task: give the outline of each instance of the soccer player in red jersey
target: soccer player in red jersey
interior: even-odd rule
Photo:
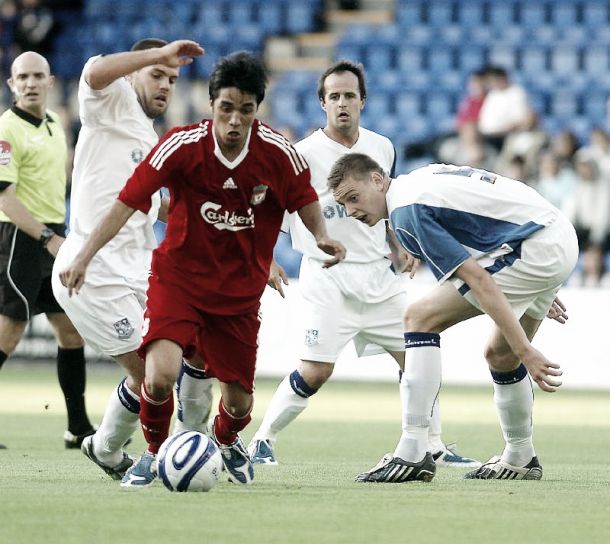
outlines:
[[[238,52],[219,60],[211,76],[209,90],[213,119],[171,130],[138,166],[113,205],[70,266],[59,275],[70,293],[78,291],[85,281],[86,266],[98,250],[111,239],[136,210],[148,212],[152,195],[164,186],[171,190],[166,238],[153,255],[143,342],[139,351],[146,361],[145,377],[141,393],[141,424],[149,447],[121,481],[123,487],[147,487],[156,478],[155,455],[168,434],[173,408],[173,389],[183,358],[198,353],[205,362],[205,373],[218,379],[222,395],[210,435],[220,448],[231,481],[249,485],[255,476],[247,451],[238,434],[249,423],[252,410],[260,299],[267,281],[273,250],[285,211],[297,211],[323,251],[333,256],[324,266],[332,266],[345,257],[345,247],[328,237],[315,190],[311,187],[309,165],[284,137],[256,119],[258,108],[265,95],[266,77],[262,63],[249,52]]]

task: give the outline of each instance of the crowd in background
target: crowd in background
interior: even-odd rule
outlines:
[[[403,164],[414,167],[427,160],[458,164],[467,164],[516,178],[534,187],[544,196],[567,214],[577,229],[581,251],[581,258],[575,282],[587,286],[605,285],[610,282],[610,137],[602,127],[608,120],[600,119],[599,127],[592,129],[586,141],[580,141],[569,128],[552,135],[543,130],[538,113],[531,105],[526,89],[514,81],[502,66],[486,66],[469,75],[464,96],[457,109],[455,131],[449,134],[439,134],[431,140],[410,144],[403,150],[397,150],[406,160]],[[53,37],[59,23],[54,17],[55,9],[82,9],[82,2],[29,0],[0,0],[0,63],[2,79],[6,80],[11,61],[20,51],[33,50],[47,56],[53,50]],[[205,82],[190,80],[179,83],[183,98],[156,127],[162,134],[172,125],[192,122],[207,113],[199,104],[207,104]],[[73,147],[79,128],[74,81],[59,81],[54,108],[64,118],[67,133]],[[8,89],[3,85],[1,100],[3,109],[9,105]],[[282,252],[286,253],[286,259],[295,262],[295,257],[289,254],[289,245],[284,242]],[[262,119],[273,125],[274,121],[269,112],[263,111]]]

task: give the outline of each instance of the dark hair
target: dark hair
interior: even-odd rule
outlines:
[[[131,48],[131,51],[137,51],[151,49],[156,48],[160,48],[168,44],[168,42],[164,40],[156,38],[146,38],[135,42]]]
[[[221,89],[229,87],[237,87],[241,92],[255,95],[258,105],[264,100],[267,78],[264,67],[260,59],[250,52],[246,51],[241,51],[229,55],[220,59],[215,65],[210,77],[209,88],[210,101],[214,101],[218,97]]]
[[[361,99],[366,99],[366,88],[363,64],[353,62],[346,60],[340,60],[329,68],[320,76],[318,84],[318,96],[321,101],[323,101],[325,96],[325,82],[326,78],[335,73],[339,73],[352,72],[358,79],[359,90]]]
[[[494,65],[490,65],[486,67],[485,71],[488,76],[497,77],[506,79],[508,78],[508,74],[507,70],[500,66]]]
[[[376,161],[366,154],[358,153],[349,153],[344,155],[336,161],[332,167],[328,177],[328,188],[333,193],[336,189],[346,178],[351,177],[357,180],[363,180],[367,178],[371,172],[376,172],[385,176],[383,169]]]

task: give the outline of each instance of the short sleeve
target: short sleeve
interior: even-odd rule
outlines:
[[[175,152],[168,151],[168,142],[178,129],[174,129],[166,134],[150,152],[144,160],[140,162],[120,193],[118,199],[128,206],[148,214],[151,207],[151,197],[163,187],[171,187],[173,178],[172,173],[179,168],[180,154]]]
[[[426,261],[437,280],[443,282],[452,275],[456,268],[471,256],[462,245],[442,226],[438,220],[436,211],[434,207],[421,204],[411,204],[393,210],[390,219],[392,228],[401,244],[413,255]]]
[[[18,183],[19,171],[21,161],[21,155],[17,139],[8,127],[0,125],[0,181],[12,183]]]

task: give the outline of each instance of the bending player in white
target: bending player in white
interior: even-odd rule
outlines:
[[[69,265],[86,241],[98,221],[112,205],[134,169],[159,140],[152,122],[166,111],[179,73],[179,67],[192,62],[192,57],[204,54],[202,49],[196,42],[181,40],[169,43],[156,39],[145,39],[134,44],[131,51],[91,58],[84,67],[79,84],[78,96],[82,126],[76,147],[71,196],[70,231],[55,260],[52,281],[55,296],[87,343],[98,352],[112,357],[125,368],[127,375],[110,397],[102,422],[96,433],[83,441],[82,451],[114,479],[121,479],[134,460],[122,450],[139,424],[140,401],[139,394],[144,372],[144,363],[136,353],[142,339],[143,318],[152,250],[157,246],[152,226],[158,217],[164,219],[167,209],[167,200],[161,205],[160,195],[155,196],[150,213],[136,212],[113,240],[100,250],[90,264],[86,282],[77,297],[68,297],[68,290],[61,285],[58,273]]]
[[[564,324],[568,316],[556,294],[573,270],[578,258],[578,244],[574,228],[562,213],[525,183],[471,167],[433,164],[392,180],[368,154],[350,153],[339,159],[332,167],[328,184],[336,199],[344,204],[350,216],[371,226],[387,218],[401,245],[414,257],[425,260],[440,284],[406,309],[404,315],[405,345],[409,352],[408,361],[401,381],[407,417],[403,420],[403,432],[394,452],[384,456],[376,466],[358,476],[357,481],[384,482],[430,481],[437,470],[426,437],[432,408],[441,384],[440,334],[449,327],[485,312],[493,319],[495,326],[484,352],[494,383],[494,399],[506,445],[501,455],[493,457],[481,467],[464,475],[469,479],[540,480],[543,472],[533,445],[533,391],[530,376],[543,391],[554,392],[560,385],[561,368],[534,348],[531,342],[545,316]]]
[[[318,193],[329,233],[334,238],[340,239],[347,249],[346,260],[331,269],[322,269],[320,264],[326,257],[317,249],[315,241],[295,214],[291,216],[290,230],[295,248],[304,254],[300,272],[299,285],[306,308],[303,323],[304,345],[300,366],[281,382],[271,401],[261,425],[248,446],[253,463],[275,465],[277,461],[273,450],[279,433],[305,409],[309,400],[330,377],[339,354],[352,339],[359,356],[368,344],[380,346],[396,360],[402,371],[405,358],[402,313],[406,305],[406,296],[401,278],[391,271],[385,223],[381,222],[372,229],[348,216],[344,207],[336,202],[327,187],[327,177],[334,162],[344,154],[354,151],[366,152],[377,160],[388,174],[392,171],[395,163],[395,151],[391,142],[385,137],[359,126],[361,111],[365,104],[366,90],[362,65],[341,61],[326,70],[319,79],[318,94],[321,106],[327,117],[326,125],[294,146],[308,161],[312,174],[312,184]],[[442,443],[440,416],[437,401],[429,433],[430,448],[439,466],[479,467],[479,461],[459,456]],[[402,271],[406,269],[407,254],[397,244],[392,249],[394,264]],[[283,295],[281,281],[287,282],[284,270],[272,267],[270,282]]]

